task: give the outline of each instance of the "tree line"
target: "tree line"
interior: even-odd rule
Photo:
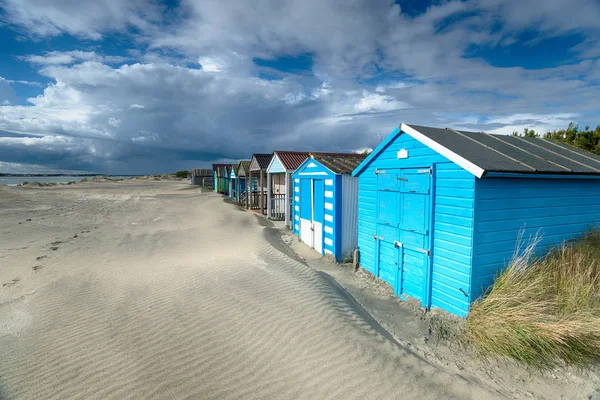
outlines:
[[[590,126],[585,126],[585,130],[580,130],[578,125],[571,123],[566,129],[552,131],[542,134],[538,133],[531,129],[525,128],[523,132],[514,131],[512,136],[531,137],[531,138],[540,137],[557,142],[566,144],[594,153],[600,155],[600,125],[597,126],[595,130],[590,130]]]

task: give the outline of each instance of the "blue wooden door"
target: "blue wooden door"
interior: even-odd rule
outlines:
[[[313,179],[313,218],[312,222],[313,234],[313,248],[321,254],[323,254],[323,239],[325,200],[324,179]]]
[[[429,273],[430,239],[429,224],[431,216],[430,201],[430,168],[412,168],[410,169],[390,169],[383,171],[378,171],[377,184],[377,232],[375,236],[377,252],[376,266],[378,276],[392,285],[397,295],[405,295],[410,296],[421,301],[424,306],[429,307]]]
[[[398,234],[400,204],[399,179],[402,171],[398,169],[378,170],[377,177],[376,232],[373,239],[376,241],[376,276],[388,282],[394,289],[396,296],[401,293],[399,274],[401,263],[402,252],[397,240],[399,233]]]
[[[401,172],[399,224],[399,240],[402,244],[403,254],[400,285],[402,294],[408,295],[421,301],[424,306],[429,307],[429,301],[430,279],[428,274],[430,251],[430,239],[429,224],[431,216],[430,199],[430,185],[431,177],[429,168],[416,168],[412,169],[403,169]]]

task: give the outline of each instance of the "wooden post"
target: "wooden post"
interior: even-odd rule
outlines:
[[[263,172],[261,169],[259,172],[259,208],[261,215],[263,211]]]
[[[284,177],[285,175],[285,191],[284,202],[285,200],[284,207],[284,216],[285,226],[289,226],[290,224],[290,212],[289,185],[291,177],[289,173],[286,171]]]
[[[267,210],[267,218],[271,218],[272,210],[271,197],[272,197],[271,193],[272,189],[272,181],[271,183],[272,176],[268,171],[267,174],[267,206],[266,204]]]
[[[248,194],[246,198],[246,208],[249,209],[252,207],[252,202],[251,198],[252,194],[252,173],[253,172],[249,171],[249,182],[248,180],[246,187],[247,185]]]
[[[353,261],[352,266],[353,272],[357,272],[360,265],[360,251],[357,249],[356,248],[353,254]]]

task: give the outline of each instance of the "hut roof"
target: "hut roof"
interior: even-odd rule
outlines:
[[[600,156],[585,151],[571,146],[540,138],[530,138],[475,132],[461,131],[448,128],[436,128],[414,125],[403,124],[380,145],[354,173],[355,175],[364,169],[376,155],[380,153],[387,145],[392,140],[403,132],[409,135],[480,178],[489,172],[500,173],[580,175],[600,175]]]
[[[260,169],[265,169],[268,167],[273,155],[274,154],[254,154],[253,156],[256,160]]]
[[[353,154],[328,153],[312,153],[311,157],[336,174],[341,174],[350,173],[367,157],[364,155],[351,153]]]
[[[294,170],[298,168],[309,156],[308,152],[281,151],[280,151],[275,151],[275,153],[283,165],[286,170]]]
[[[247,176],[249,169],[250,161],[243,160],[245,161],[241,161],[238,165],[238,167],[236,170],[236,174],[240,175],[239,174],[239,170],[242,169]]]

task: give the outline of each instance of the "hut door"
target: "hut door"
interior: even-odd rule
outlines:
[[[323,254],[323,234],[324,212],[324,181],[321,179],[314,179],[312,187],[312,216],[313,238],[313,248],[320,253]]]
[[[324,209],[324,181],[321,179],[301,179],[300,182],[300,239],[309,246],[320,253],[323,251],[323,231]]]
[[[376,268],[377,276],[391,284],[397,295],[408,295],[421,301],[424,306],[428,306],[428,290],[429,280],[427,272],[430,252],[429,244],[430,198],[430,168],[411,168],[409,169],[393,169],[381,170],[377,172],[377,192],[376,231],[374,236],[377,251]]]
[[[425,307],[429,306],[428,295],[430,282],[427,271],[429,266],[430,248],[429,232],[430,212],[430,168],[401,169],[399,224],[399,241],[402,245],[402,264],[400,278],[401,293],[420,300]]]
[[[312,181],[309,179],[300,179],[300,238],[303,242],[313,248],[312,212]]]
[[[398,241],[399,234],[398,229],[400,204],[399,206],[400,197],[399,193],[401,170],[397,169],[377,170],[377,187],[376,230],[374,237],[376,244],[376,276],[389,283],[393,286],[397,295],[401,294],[401,289],[400,284],[401,280],[400,276],[402,249]]]

